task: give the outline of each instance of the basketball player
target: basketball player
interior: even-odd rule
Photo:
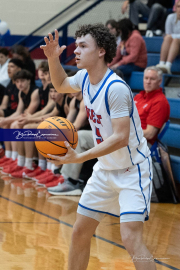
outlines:
[[[147,146],[147,142],[143,135],[140,121],[136,107],[134,103],[131,91],[126,83],[106,66],[111,62],[116,52],[116,40],[102,24],[95,25],[83,25],[76,33],[76,47],[75,51],[77,67],[81,69],[75,76],[68,78],[59,61],[59,56],[67,46],[59,46],[58,42],[59,38],[57,29],[55,32],[55,39],[49,32],[49,38],[44,38],[46,45],[41,46],[48,59],[51,77],[53,83],[58,92],[73,93],[82,90],[85,105],[93,134],[95,147],[85,152],[78,154],[65,142],[68,149],[67,153],[64,157],[50,156],[57,160],[51,162],[55,164],[77,163],[86,161],[98,157],[98,161],[94,167],[93,173],[86,186],[80,199],[78,209],[77,219],[74,225],[71,244],[69,254],[69,270],[84,270],[87,268],[90,254],[90,247],[91,239],[99,223],[105,214],[120,217],[121,229],[121,238],[126,249],[132,258],[132,259],[137,270],[154,270],[156,267],[151,255],[147,248],[143,242],[143,226],[144,220],[148,220],[150,209],[150,199],[152,187],[152,173],[150,152]]]
[[[37,110],[38,106],[37,102],[36,93],[39,90],[35,88],[37,87],[31,84],[31,82],[32,74],[28,71],[24,69],[23,69],[19,71],[13,76],[13,81],[14,81],[18,90],[19,90],[18,97],[19,102],[17,108],[15,112],[9,116],[4,118],[4,120],[0,123],[0,127],[7,128],[5,129],[14,128],[21,128],[18,126],[16,126],[18,121],[20,118],[22,114],[32,114]],[[7,141],[3,143],[5,143],[5,147],[6,151],[10,154],[9,157],[5,157],[5,159],[1,159],[1,164],[4,169],[5,164],[6,165],[10,165],[12,168],[12,164],[15,164],[18,153],[17,150],[17,146],[18,142],[11,141]],[[13,161],[15,163],[12,163],[12,159]]]
[[[38,67],[38,76],[41,81],[42,85],[40,88],[35,91],[34,95],[34,99],[33,103],[36,104],[36,108],[37,108],[35,112],[31,114],[24,114],[15,122],[11,125],[16,129],[19,128],[36,129],[38,125],[35,122],[35,118],[42,116],[53,109],[54,105],[55,105],[52,99],[50,98],[49,89],[50,76],[48,62],[43,60]],[[10,166],[3,169],[3,173],[9,174],[15,177],[21,178],[24,173],[28,171],[30,174],[34,170],[33,161],[34,150],[35,146],[34,147],[34,142],[28,141],[30,142],[25,142],[21,141],[21,142],[14,141],[12,144],[12,151],[16,153],[18,159],[14,166]],[[44,157],[40,156],[39,161],[39,165],[38,170],[41,168],[43,171],[46,167],[46,161]],[[32,120],[32,124],[28,126],[26,125]],[[26,145],[27,143],[27,147],[25,147]]]

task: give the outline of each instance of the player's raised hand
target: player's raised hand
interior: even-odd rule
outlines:
[[[40,48],[43,49],[44,53],[45,54],[47,58],[55,58],[59,57],[66,48],[66,46],[64,45],[60,47],[59,44],[59,35],[57,30],[55,30],[55,37],[53,40],[53,35],[50,33],[48,34],[49,38],[48,37],[44,37],[44,42],[45,40],[46,45],[41,45]]]

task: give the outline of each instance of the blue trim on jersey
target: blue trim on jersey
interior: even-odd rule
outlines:
[[[108,91],[110,87],[113,83],[118,82],[122,83],[127,86],[127,87],[130,91],[131,98],[132,100],[132,110],[130,114],[130,118],[132,117],[134,110],[134,103],[131,90],[130,88],[124,81],[120,80],[113,80],[115,81],[111,81],[107,87],[107,88],[105,92],[105,103],[108,114],[110,115],[110,113],[108,101]]]
[[[151,173],[150,164],[149,157],[147,157],[149,165],[149,170],[150,176],[149,177],[151,182],[152,180]]]
[[[107,76],[104,80],[101,86],[95,95],[92,99],[93,100],[90,100],[91,105],[95,100],[99,94],[102,89],[109,78],[114,72],[111,70]],[[88,86],[88,93],[90,97],[89,89],[90,85],[90,84]]]
[[[124,212],[119,215],[122,216],[120,215],[130,214],[139,214],[143,215],[145,213],[146,209],[146,207],[143,212],[134,212],[132,211],[128,212]]]
[[[136,135],[139,145],[140,145],[140,141],[137,133],[136,127],[133,116],[132,117],[132,121],[135,129]]]
[[[82,87],[82,94],[83,96],[83,91],[86,79],[88,75],[88,72],[86,72],[86,73],[83,80]]]
[[[97,210],[92,209],[84,206],[79,203],[78,204],[78,205],[85,209],[95,212],[103,213],[104,214],[108,214],[112,216],[119,217],[118,215],[115,215],[111,213]]]
[[[146,210],[145,208],[143,212],[124,212],[119,215],[122,216],[120,215],[130,214],[142,214],[142,216],[145,212]],[[145,221],[149,220],[149,218],[148,213],[145,218]]]
[[[140,151],[139,150],[138,148],[136,149],[138,152],[139,153],[146,159],[145,155]]]
[[[137,164],[139,175],[139,184],[141,191],[142,194],[144,199],[147,213],[147,217],[148,216],[148,212],[146,200],[145,196],[143,192],[143,189],[141,183],[141,173],[139,164]]]
[[[130,158],[131,160],[133,166],[134,164],[132,160],[131,153],[129,146],[130,145],[127,146],[130,156]]]
[[[90,102],[92,101],[92,98],[90,92],[90,81],[88,85],[88,90],[87,90]]]
[[[149,193],[148,200],[148,204],[150,201],[150,183],[149,185]]]

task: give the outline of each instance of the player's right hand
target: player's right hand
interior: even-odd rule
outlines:
[[[48,34],[49,38],[48,37],[44,37],[44,42],[45,40],[46,45],[41,45],[40,48],[43,49],[44,53],[45,54],[47,58],[55,58],[59,57],[66,48],[66,46],[64,45],[60,47],[59,44],[59,35],[57,30],[55,28],[55,37],[53,40],[53,35],[50,33]]]

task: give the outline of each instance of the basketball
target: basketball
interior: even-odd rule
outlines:
[[[78,134],[76,129],[72,123],[68,120],[62,117],[50,117],[41,122],[37,129],[47,129],[51,131],[56,129],[56,133],[58,133],[58,136],[56,141],[51,141],[47,139],[44,141],[35,141],[35,143],[36,147],[40,154],[47,158],[51,158],[46,154],[50,154],[59,156],[63,156],[66,154],[67,150],[66,145],[65,147],[64,141],[67,141],[74,150],[77,146],[78,140]]]

